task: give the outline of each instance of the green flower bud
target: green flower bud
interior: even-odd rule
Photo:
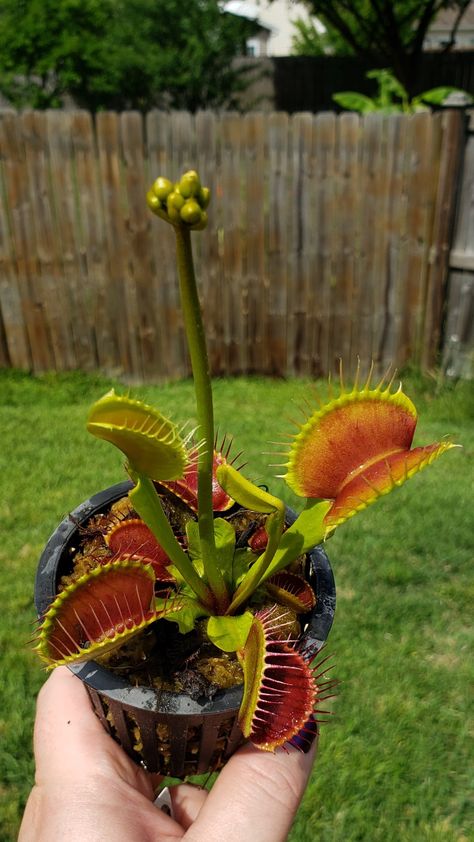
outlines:
[[[202,208],[204,209],[208,207],[210,200],[210,192],[209,188],[201,187],[197,195],[197,200]]]
[[[189,225],[194,225],[201,221],[202,211],[198,203],[193,199],[188,199],[184,204],[180,211],[180,215],[182,220]]]
[[[199,176],[196,171],[192,170],[184,174],[180,179],[179,186],[180,193],[186,198],[195,197],[198,193],[201,187]]]
[[[167,215],[169,220],[173,223],[181,223],[180,211],[172,205],[168,206],[168,211]]]
[[[201,218],[199,222],[194,226],[193,225],[193,230],[202,230],[207,226],[208,218],[206,211],[201,211]]]
[[[147,195],[147,203],[149,207],[155,214],[177,227],[184,226],[192,230],[201,230],[207,226],[207,215],[204,209],[208,206],[210,198],[210,192],[208,188],[202,187],[198,173],[194,169],[183,174],[179,182],[173,183],[168,179],[161,176],[156,179]]]
[[[155,194],[152,187],[147,193],[146,197],[148,206],[152,211],[156,213],[160,208],[160,202],[159,198]]]
[[[168,196],[173,189],[173,185],[171,181],[165,178],[160,176],[155,181],[153,185],[152,189],[155,194],[161,202],[165,202]]]
[[[180,211],[183,206],[185,202],[184,198],[180,193],[173,190],[169,195],[167,199],[167,203],[168,211],[172,207],[177,210]]]

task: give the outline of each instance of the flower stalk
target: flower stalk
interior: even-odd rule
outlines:
[[[198,295],[193,261],[190,230],[182,226],[175,226],[177,262],[181,303],[192,368],[199,428],[204,444],[198,455],[198,523],[203,563],[207,579],[216,601],[217,613],[224,613],[230,602],[223,576],[217,565],[213,520],[212,489],[212,480],[214,441],[214,424],[212,390],[207,351],[201,309]]]

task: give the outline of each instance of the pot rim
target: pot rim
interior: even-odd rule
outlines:
[[[240,708],[243,693],[243,685],[217,691],[212,700],[196,701],[186,694],[167,691],[158,691],[146,686],[135,686],[92,660],[68,665],[70,671],[95,690],[104,693],[111,699],[134,708],[167,714],[217,714]],[[75,545],[74,537],[80,525],[127,494],[133,484],[129,479],[96,493],[82,503],[66,516],[51,535],[41,555],[36,573],[34,599],[38,617],[42,616],[56,595],[59,576],[58,569],[65,553],[71,554]],[[310,642],[316,653],[324,644],[331,628],[335,611],[336,595],[334,578],[328,557],[322,547],[317,546],[307,554],[313,574],[318,576],[322,586],[309,626],[304,630],[305,639]],[[289,523],[294,521],[296,514],[287,508]]]

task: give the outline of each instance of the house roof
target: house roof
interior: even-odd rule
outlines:
[[[276,30],[267,22],[263,22],[260,18],[260,8],[254,3],[250,2],[247,0],[228,0],[221,5],[225,12],[254,21],[258,26],[271,32]]]

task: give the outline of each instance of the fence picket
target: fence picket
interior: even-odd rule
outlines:
[[[355,270],[358,247],[355,234],[355,221],[357,217],[360,190],[359,157],[359,146],[361,130],[361,120],[356,113],[341,114],[338,120],[338,171],[335,184],[336,194],[335,198],[338,218],[339,242],[333,255],[334,275],[337,280],[337,293],[333,317],[333,338],[336,354],[341,358],[344,371],[352,372],[356,363],[357,351],[352,345],[354,332],[353,302],[355,281]]]
[[[100,181],[105,212],[105,225],[109,272],[108,277],[107,300],[117,337],[119,370],[128,371],[139,379],[141,371],[135,324],[129,319],[129,307],[134,311],[133,293],[127,276],[128,256],[126,248],[126,232],[122,198],[121,156],[118,114],[110,112],[102,112],[97,115],[97,131]]]
[[[267,212],[265,185],[265,132],[266,122],[262,113],[254,112],[246,115],[243,121],[245,136],[245,165],[246,187],[245,227],[245,285],[243,306],[246,322],[246,348],[247,354],[246,368],[249,372],[267,369],[267,350],[265,346],[265,326],[268,280],[265,274],[265,219]]]
[[[297,188],[298,192],[296,205],[298,214],[294,231],[296,238],[295,242],[297,271],[293,291],[294,299],[292,303],[296,329],[295,368],[301,374],[310,375],[313,363],[320,369],[321,315],[317,292],[321,287],[320,273],[314,271],[314,258],[318,259],[319,255],[314,251],[314,244],[321,241],[324,228],[321,224],[321,215],[317,206],[321,203],[321,190],[323,179],[315,179],[318,160],[318,148],[315,144],[317,133],[314,115],[303,113],[298,116],[299,149],[298,158],[299,167]],[[317,187],[313,189],[315,182]]]
[[[442,326],[444,297],[446,293],[446,283],[449,260],[450,239],[456,193],[452,186],[456,184],[456,174],[459,169],[463,142],[463,132],[458,116],[453,111],[434,115],[434,124],[441,130],[439,174],[433,212],[433,222],[429,237],[431,244],[428,257],[427,277],[425,299],[425,309],[421,340],[420,364],[426,368],[432,366],[437,358],[437,352]]]
[[[118,365],[118,346],[112,305],[109,299],[109,274],[103,203],[99,176],[95,133],[91,115],[85,111],[77,111],[72,113],[71,137],[75,167],[75,175],[78,209],[78,229],[76,233],[81,261],[84,267],[87,289],[85,307],[88,314],[86,335],[90,338],[91,352],[94,356],[97,366],[108,373],[114,373]]]
[[[269,285],[266,336],[265,343],[268,349],[268,368],[267,373],[276,375],[286,370],[287,340],[287,320],[286,315],[288,310],[287,283],[288,270],[287,266],[288,238],[287,213],[281,210],[286,207],[288,192],[288,174],[287,169],[289,134],[289,118],[285,112],[277,112],[269,116],[268,133],[269,186],[268,191],[268,229],[267,252]]]
[[[121,132],[123,151],[123,161],[128,211],[126,229],[129,260],[129,274],[128,283],[131,289],[128,299],[130,309],[129,316],[133,314],[131,322],[137,332],[137,344],[141,370],[145,379],[152,379],[159,369],[159,363],[156,321],[156,310],[157,304],[154,293],[153,276],[151,261],[151,227],[154,221],[144,199],[148,188],[145,166],[143,127],[143,117],[137,112],[126,112],[121,115]]]
[[[308,122],[312,123],[312,115],[297,112],[291,117],[288,151],[288,164],[289,178],[287,199],[285,209],[286,223],[288,232],[287,277],[287,361],[286,370],[290,375],[301,373],[302,364],[301,360],[304,343],[305,313],[301,287],[302,283],[302,272],[301,268],[303,245],[302,214],[301,196],[303,180],[302,162],[303,126],[308,130]]]
[[[71,339],[71,368],[94,369],[97,364],[93,345],[90,340],[89,316],[87,311],[88,295],[88,280],[78,241],[79,226],[77,216],[77,207],[73,168],[74,162],[72,143],[72,134],[73,112],[62,113],[52,110],[46,113],[46,127],[50,161],[50,178],[55,224],[54,236],[56,244],[55,258],[58,262],[59,282],[62,292],[67,291],[68,297],[61,294],[62,307]]]
[[[321,229],[318,233],[319,251],[319,273],[321,285],[321,297],[314,300],[312,320],[317,312],[320,325],[320,359],[319,366],[313,373],[331,372],[338,363],[334,357],[332,316],[334,305],[336,280],[333,271],[333,255],[338,247],[339,229],[335,203],[336,116],[332,113],[327,112],[316,116],[315,124],[318,146],[315,150],[316,165],[315,178],[321,181],[320,206],[319,216]]]
[[[220,201],[217,217],[219,227],[218,232],[222,255],[218,254],[222,262],[221,268],[224,284],[224,296],[218,314],[224,325],[224,341],[227,364],[227,373],[240,374],[246,372],[246,345],[244,315],[244,285],[242,237],[244,221],[243,214],[242,186],[244,179],[242,156],[243,134],[243,118],[235,113],[223,113],[221,121],[221,155],[219,189],[220,196],[216,197],[222,200],[222,193],[225,184],[226,196],[224,202]]]
[[[407,213],[407,227],[409,250],[409,263],[406,284],[407,298],[404,321],[404,337],[406,344],[406,356],[416,361],[420,360],[424,295],[427,261],[427,241],[426,237],[432,211],[432,189],[429,182],[431,177],[436,183],[439,163],[439,157],[433,142],[433,121],[429,113],[423,112],[412,116],[408,127],[409,135],[410,165],[407,171],[411,189],[408,194]]]

